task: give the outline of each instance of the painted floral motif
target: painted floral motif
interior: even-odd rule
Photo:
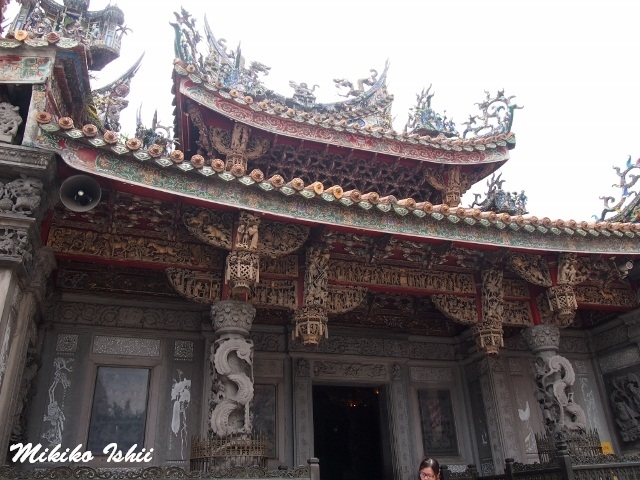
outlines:
[[[191,381],[183,376],[183,372],[178,369],[178,381],[174,377],[171,395],[171,399],[173,403],[171,426],[172,433],[179,438],[181,447],[181,459],[185,459],[185,451],[187,446],[188,438],[187,411],[190,403],[191,395]]]
[[[64,404],[67,388],[72,384],[67,374],[72,372],[72,365],[73,359],[66,359],[58,356],[54,360],[54,378],[52,383],[48,390],[49,402],[46,413],[43,420],[51,423],[51,427],[43,433],[42,438],[48,442],[50,446],[62,443],[62,433],[64,429],[64,422],[66,418],[64,414]],[[59,400],[55,397],[60,384],[62,387],[62,394]]]

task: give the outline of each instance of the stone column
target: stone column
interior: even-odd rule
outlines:
[[[410,436],[409,411],[407,396],[408,387],[406,379],[406,367],[396,363],[391,369],[391,380],[388,391],[389,414],[394,478],[400,480],[408,480],[414,478],[417,464],[410,454],[413,450]]]
[[[250,406],[254,395],[253,378],[253,343],[248,337],[256,311],[250,303],[233,300],[224,300],[214,304],[211,309],[213,327],[217,338],[212,345],[211,351],[213,403],[215,405],[210,414],[210,430],[216,435],[222,437],[232,435],[252,434],[252,427],[250,415]]]
[[[568,435],[586,432],[586,418],[584,410],[573,399],[572,387],[575,380],[575,373],[569,360],[557,354],[560,340],[560,331],[558,325],[548,325],[544,324],[530,327],[523,331],[522,335],[528,347],[536,357],[534,362],[535,378],[537,390],[535,396],[542,409],[545,428],[547,434],[556,436],[560,434]]]
[[[479,392],[471,390],[471,398],[481,395],[482,405],[472,405],[472,413],[477,416],[474,428],[483,430],[476,432],[490,448],[490,458],[488,449],[481,457],[480,471],[482,476],[493,475],[503,472],[506,457],[519,459],[519,454],[516,447],[517,441],[513,404],[509,384],[509,374],[503,356],[485,356],[467,367],[467,380],[479,387]]]
[[[310,365],[308,360],[304,358],[300,358],[295,361],[294,368],[293,396],[294,412],[294,458],[295,466],[306,465],[307,460],[315,455],[312,454],[313,436],[313,413],[311,408],[312,400],[312,383],[310,375]]]

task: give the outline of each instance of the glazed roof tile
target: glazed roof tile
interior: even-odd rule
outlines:
[[[115,132],[107,132],[100,138],[96,126],[86,124],[82,129],[74,128],[72,119],[62,118],[57,122],[52,121],[49,114],[39,113],[36,118],[45,134],[41,140],[42,147],[59,151],[66,150],[74,153],[78,146],[68,148],[67,142],[83,144],[95,153],[95,159],[106,154],[116,160],[126,160],[129,164],[150,165],[185,176],[205,178],[207,182],[220,182],[240,185],[244,188],[265,192],[276,192],[286,197],[298,197],[307,202],[322,202],[326,204],[338,205],[353,212],[377,212],[383,225],[385,216],[406,217],[411,216],[442,224],[458,224],[465,232],[464,240],[482,242],[482,232],[488,231],[522,233],[531,236],[531,246],[539,242],[541,249],[556,249],[569,239],[594,239],[618,241],[619,245],[610,244],[606,251],[639,252],[635,243],[640,237],[640,224],[617,222],[593,222],[544,218],[482,211],[475,208],[453,207],[417,201],[411,198],[399,199],[392,196],[382,196],[376,192],[345,191],[340,185],[324,186],[320,181],[307,184],[299,178],[285,179],[278,174],[266,179],[262,171],[255,169],[248,174],[238,171],[225,171],[225,161],[218,159],[213,160],[211,166],[204,165],[204,158],[197,154],[187,161],[182,152],[177,149],[167,155],[159,145],[152,145],[148,148],[142,148],[142,141],[134,138],[122,144]],[[635,241],[622,247],[623,239]],[[83,168],[81,162],[71,166]],[[585,251],[591,249],[577,246]]]

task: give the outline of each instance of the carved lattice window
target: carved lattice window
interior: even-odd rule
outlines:
[[[451,394],[449,390],[427,389],[422,389],[418,391],[418,397],[424,452],[425,456],[434,457],[446,455],[456,455],[459,453]]]

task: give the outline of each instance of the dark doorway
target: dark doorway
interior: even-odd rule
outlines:
[[[314,447],[314,455],[320,459],[320,480],[381,480],[385,478],[384,459],[388,457],[384,454],[382,437],[381,418],[386,417],[381,411],[380,387],[354,387],[322,386],[318,385],[313,387]]]

